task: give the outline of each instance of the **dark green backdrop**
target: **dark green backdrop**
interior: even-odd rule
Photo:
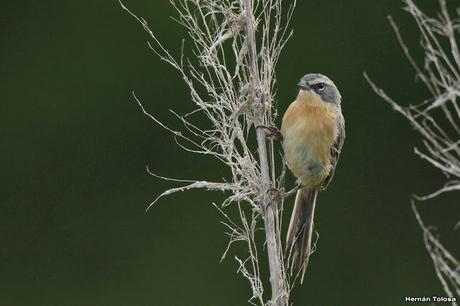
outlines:
[[[182,193],[165,199],[147,213],[144,209],[152,199],[171,184],[149,177],[144,170],[147,163],[158,174],[184,178],[204,178],[223,175],[225,170],[216,170],[212,162],[180,151],[168,134],[143,116],[130,94],[133,89],[150,111],[173,126],[180,126],[167,111],[171,108],[183,112],[190,109],[188,92],[176,72],[157,59],[146,47],[146,36],[141,27],[121,9],[116,1],[24,1],[0,0],[0,155],[1,159],[0,216],[0,305],[187,305],[245,305],[250,293],[246,280],[236,273],[234,257],[218,263],[227,242],[220,215],[209,203],[221,199],[221,195],[201,192]],[[416,43],[415,29],[408,15],[401,11],[400,1],[314,1],[300,0],[292,23],[296,34],[287,46],[278,65],[278,104],[282,113],[295,96],[296,82],[305,72],[321,72],[331,77],[341,89],[348,136],[334,183],[320,198],[316,222],[320,240],[304,284],[295,291],[293,298],[297,305],[402,305],[405,296],[442,295],[442,289],[437,280],[410,207],[410,194],[427,192],[443,184],[442,176],[425,163],[415,158],[412,147],[420,144],[416,135],[404,120],[372,93],[362,76],[364,70],[396,97],[413,103],[425,93],[413,81],[413,73],[403,56],[386,18],[388,14],[394,15],[412,44]],[[125,0],[126,5],[149,21],[152,28],[171,50],[176,51],[184,32],[168,17],[174,14],[167,1]],[[453,214],[456,196],[452,194],[421,206],[427,222],[446,226],[445,239],[455,238],[447,234],[455,222]]]

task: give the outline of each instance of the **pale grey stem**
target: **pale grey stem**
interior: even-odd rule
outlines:
[[[269,263],[270,281],[272,292],[271,304],[277,306],[287,306],[288,303],[286,287],[282,273],[283,269],[283,262],[281,256],[281,246],[278,242],[282,240],[276,238],[279,232],[276,229],[276,216],[278,207],[278,203],[270,196],[269,192],[271,184],[268,158],[265,134],[262,129],[257,129],[257,134],[258,152],[262,177],[262,189],[263,195],[262,199],[264,223]],[[249,63],[252,85],[252,98],[258,97],[259,85],[259,75],[257,61],[255,32],[254,25],[254,19],[252,7],[252,0],[243,0],[245,13],[248,50]],[[264,114],[264,105],[263,101],[253,101],[251,102],[260,104],[253,106],[257,109],[262,109],[262,111],[256,111],[255,126],[265,125]]]
[[[424,56],[423,65],[418,64],[412,56],[404,41],[397,25],[391,17],[389,19],[404,53],[415,70],[417,78],[421,79],[430,93],[429,98],[415,105],[403,106],[388,95],[380,88],[374,84],[365,73],[365,77],[375,92],[395,110],[406,118],[422,138],[425,150],[415,148],[414,151],[417,156],[428,162],[446,176],[447,180],[444,186],[425,196],[413,196],[420,201],[426,201],[437,197],[442,194],[460,190],[460,110],[458,103],[460,96],[460,52],[458,47],[460,16],[450,17],[446,0],[439,0],[440,13],[432,17],[423,12],[418,6],[416,0],[403,0],[406,9],[414,19],[420,33],[421,39],[420,47]],[[412,205],[416,219],[424,233],[424,241],[426,249],[432,259],[436,274],[445,292],[447,297],[460,297],[460,263],[440,242],[432,227],[425,225],[415,206],[415,200]],[[456,306],[457,302],[453,301],[451,306]]]
[[[177,59],[165,47],[150,28],[146,20],[137,16],[120,2],[121,7],[137,20],[150,36],[148,47],[164,61],[176,69],[189,89],[194,110],[184,115],[171,111],[183,126],[182,131],[177,131],[164,124],[146,110],[138,99],[134,97],[144,113],[160,126],[172,134],[178,146],[188,152],[213,157],[226,166],[230,178],[215,182],[204,180],[180,180],[153,174],[155,177],[182,184],[164,191],[158,198],[194,188],[225,192],[225,199],[218,208],[225,218],[224,226],[229,237],[228,247],[224,252],[224,258],[232,243],[243,242],[248,246],[245,257],[235,257],[239,265],[238,270],[249,282],[252,293],[249,304],[265,306],[288,306],[291,288],[284,264],[281,237],[281,225],[284,188],[284,167],[280,176],[276,178],[276,171],[273,147],[268,149],[264,131],[256,127],[260,125],[272,125],[276,114],[272,113],[275,79],[274,70],[281,51],[292,32],[287,30],[295,4],[293,0],[284,19],[282,0],[170,0],[179,15],[175,20],[185,28],[191,39],[193,59],[184,57],[184,43]],[[262,219],[264,223],[266,247],[270,273],[271,297],[266,298],[261,274],[255,233]],[[233,220],[222,210],[237,204],[240,218]],[[254,127],[257,144],[257,156],[252,155],[255,150],[247,138]],[[200,115],[208,119],[207,124],[197,123],[191,119]]]

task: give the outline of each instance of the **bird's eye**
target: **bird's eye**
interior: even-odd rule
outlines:
[[[320,90],[324,90],[325,86],[325,84],[321,82],[322,83],[319,83],[315,86],[319,89],[318,90],[322,91]]]

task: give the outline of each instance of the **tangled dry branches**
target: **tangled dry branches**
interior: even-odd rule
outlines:
[[[427,161],[443,173],[447,179],[444,186],[424,196],[415,197],[419,200],[428,200],[447,192],[460,190],[460,54],[457,42],[460,36],[460,9],[454,18],[450,16],[446,0],[439,0],[440,11],[437,17],[428,16],[419,8],[413,0],[404,0],[405,8],[415,20],[421,36],[420,45],[423,52],[424,63],[420,65],[411,54],[403,39],[399,29],[393,19],[389,17],[390,22],[406,56],[415,70],[417,79],[421,81],[432,97],[415,105],[403,106],[395,101],[379,88],[365,75],[375,92],[407,119],[422,138],[425,150],[415,149],[415,154]],[[425,245],[433,261],[437,275],[440,280],[447,295],[451,297],[460,297],[460,265],[432,232],[432,228],[426,227],[414,205],[412,206],[418,222],[424,233]],[[457,305],[454,301],[452,305]]]
[[[185,184],[166,191],[153,201],[152,205],[163,196],[190,189],[199,189],[223,191],[227,196],[221,205],[215,205],[225,218],[224,224],[230,239],[230,244],[238,241],[246,243],[248,251],[246,258],[236,258],[239,265],[239,272],[249,280],[252,290],[250,302],[261,305],[288,305],[289,295],[292,286],[286,273],[281,242],[281,217],[284,194],[284,171],[276,174],[274,145],[272,141],[267,142],[264,130],[256,127],[263,126],[272,126],[277,113],[273,108],[276,84],[275,68],[282,49],[292,33],[288,28],[295,5],[294,0],[284,13],[282,0],[170,0],[178,15],[177,21],[186,29],[191,39],[193,56],[185,59],[184,49],[177,60],[151,30],[146,20],[133,13],[120,1],[121,6],[141,24],[150,37],[149,47],[161,59],[176,69],[189,88],[195,111],[184,115],[174,114],[183,125],[183,131],[173,130],[145,110],[141,102],[135,97],[145,114],[172,134],[180,147],[187,151],[215,158],[227,167],[231,180],[212,183],[205,180],[176,180],[151,174],[160,178]],[[255,237],[261,220],[265,231],[265,239],[269,262],[270,280],[272,296],[267,302],[264,297],[264,288],[259,265],[259,253]],[[223,210],[230,205],[237,208],[239,220],[232,220]],[[203,115],[208,120],[203,126],[197,125],[192,118]],[[257,140],[256,147],[250,147],[250,136]]]

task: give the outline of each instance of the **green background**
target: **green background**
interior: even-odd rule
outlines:
[[[133,89],[149,111],[174,127],[180,126],[167,109],[183,113],[191,109],[188,92],[177,73],[146,48],[146,36],[141,27],[121,9],[116,1],[24,1],[0,0],[0,150],[1,171],[0,204],[0,305],[245,305],[250,293],[246,280],[236,273],[237,265],[232,256],[245,250],[238,245],[224,262],[218,263],[227,243],[219,213],[209,203],[223,199],[221,194],[193,191],[165,198],[146,214],[145,209],[154,197],[173,184],[150,177],[145,171],[145,164],[158,174],[182,178],[220,177],[226,173],[211,161],[180,151],[170,136],[143,115],[131,96]],[[372,92],[362,75],[365,70],[393,96],[413,104],[426,96],[422,87],[414,83],[413,72],[402,53],[385,16],[393,14],[413,47],[418,39],[412,19],[403,12],[399,1],[312,1],[300,0],[292,24],[295,34],[285,49],[277,69],[279,82],[277,100],[281,114],[295,97],[297,80],[306,72],[323,72],[335,81],[343,95],[343,110],[347,124],[347,139],[334,181],[329,189],[320,196],[316,224],[320,239],[304,284],[293,293],[294,305],[403,305],[405,296],[443,295],[410,207],[411,194],[427,193],[443,184],[443,176],[413,154],[413,146],[421,144],[417,135],[402,118]],[[126,5],[145,18],[164,43],[176,54],[184,33],[170,18],[175,13],[167,1],[125,0]],[[428,223],[438,225],[444,242],[459,238],[450,231],[455,223],[456,193],[419,206]],[[421,1],[430,8],[435,8],[433,1]]]

